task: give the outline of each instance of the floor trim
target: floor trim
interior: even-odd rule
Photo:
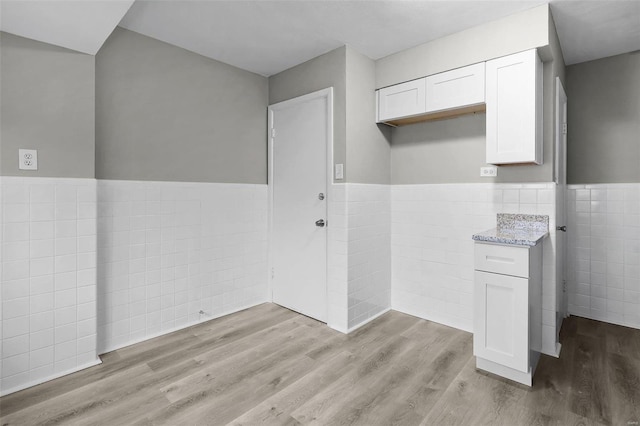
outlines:
[[[67,370],[48,376],[44,377],[40,379],[27,382],[18,386],[5,391],[4,392],[0,391],[0,397],[8,395],[31,387],[56,379],[67,375],[72,374],[85,369],[91,367],[101,364],[102,362],[100,358],[95,359],[97,360],[76,367],[72,369]]]

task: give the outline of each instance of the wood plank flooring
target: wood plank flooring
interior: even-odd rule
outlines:
[[[103,364],[0,398],[0,425],[223,425],[288,425],[299,424],[332,425],[352,424],[369,425],[637,425],[640,420],[640,331],[575,317],[565,320],[561,337],[563,347],[560,359],[542,356],[532,389],[477,371],[472,351],[472,334],[392,311],[346,337],[311,319],[270,303],[103,355]]]

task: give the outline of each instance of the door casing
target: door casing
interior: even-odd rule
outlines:
[[[567,216],[566,184],[567,166],[567,132],[565,127],[567,123],[567,96],[559,77],[556,77],[555,94],[555,164],[556,200],[556,226],[566,226]],[[568,237],[567,233],[556,229],[556,243],[559,249],[555,254],[560,260],[556,265],[556,282],[557,288],[556,297],[562,299],[556,301],[557,316],[556,321],[556,332],[559,333],[562,319],[567,316],[568,308],[568,293],[566,288],[568,252]],[[556,344],[559,352],[560,344]]]

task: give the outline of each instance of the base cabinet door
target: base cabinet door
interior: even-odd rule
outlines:
[[[476,271],[475,275],[474,326],[474,355],[526,373],[529,368],[529,317],[528,294],[528,279],[498,274]]]

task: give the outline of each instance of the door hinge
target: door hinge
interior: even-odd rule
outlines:
[[[276,134],[276,132],[275,128],[272,128],[271,131],[271,137],[274,138],[275,138]]]
[[[562,128],[562,134],[566,135],[567,133],[567,123],[563,123]]]
[[[567,291],[567,284],[566,280],[563,280],[562,285],[563,294],[564,293],[568,292]]]

